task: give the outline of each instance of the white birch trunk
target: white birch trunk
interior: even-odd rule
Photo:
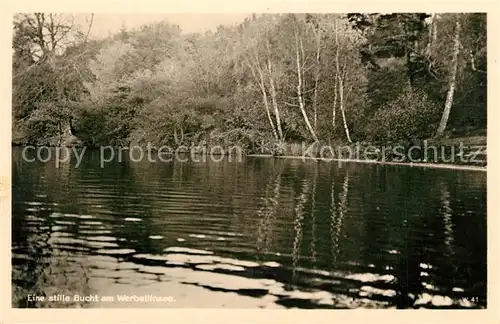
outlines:
[[[339,77],[339,98],[340,108],[342,115],[344,128],[348,142],[351,143],[352,143],[352,141],[350,137],[350,134],[346,120],[344,105],[344,101],[343,94],[344,92],[343,77]]]
[[[342,116],[344,128],[348,142],[352,143],[350,136],[349,130],[347,125],[344,106],[344,83],[343,85],[344,79],[345,71],[345,64],[341,72],[339,57],[340,55],[340,51],[338,37],[338,27],[337,20],[335,20],[335,34],[336,54],[335,58],[336,68],[336,89],[338,84],[339,104]],[[335,111],[337,100],[337,93],[335,93],[334,103],[334,107],[333,122],[335,121]]]
[[[438,136],[442,135],[446,127],[448,121],[452,106],[454,93],[456,86],[456,81],[458,66],[458,58],[460,50],[460,39],[459,41],[461,27],[459,17],[457,17],[456,25],[455,30],[454,45],[454,49],[452,61],[452,69],[450,79],[449,89],[447,95],[445,106],[439,126],[436,135]]]
[[[314,125],[314,129],[317,130],[317,104],[318,86],[320,70],[320,57],[321,35],[321,30],[322,29],[318,28],[317,35],[317,42],[316,63],[316,70],[315,79],[314,92],[313,105],[314,121],[313,119]]]
[[[296,60],[298,79],[298,83],[296,88],[297,90],[297,95],[300,109],[307,128],[313,138],[314,142],[318,142],[318,139],[312,126],[308,118],[305,110],[303,97],[302,94],[302,75],[301,60],[299,50],[299,45],[298,34],[296,31],[295,35],[296,45]]]
[[[261,72],[259,67],[257,66],[258,73],[260,77],[261,78],[257,77],[257,75],[254,68],[251,64],[251,63],[247,61],[247,64],[251,70],[252,74],[256,80],[258,84],[262,94],[262,98],[263,102],[266,112],[267,117],[271,127],[273,135],[277,141],[279,140],[273,120],[271,116],[270,109],[269,105],[266,91],[263,77],[262,72]]]
[[[283,134],[282,130],[281,123],[280,115],[277,103],[275,86],[273,77],[272,72],[272,68],[271,61],[268,57],[268,67],[270,86],[270,91],[271,95],[272,103],[274,110],[276,121],[278,132],[280,142],[281,141],[283,141]]]
[[[336,113],[336,109],[338,98],[338,92],[337,88],[338,80],[338,72],[336,72],[334,86],[334,99],[332,111],[332,126],[335,131]]]

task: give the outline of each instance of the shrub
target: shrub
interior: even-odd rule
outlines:
[[[427,95],[424,92],[412,90],[408,86],[396,99],[388,103],[375,112],[373,116],[369,121],[366,130],[366,134],[369,140],[380,142],[395,142],[407,139],[411,137],[421,138],[425,138],[432,135],[436,128],[439,118],[439,108],[428,99]]]
[[[24,144],[41,145],[46,145],[49,143],[49,139],[59,134],[59,130],[58,125],[54,122],[50,120],[34,119],[29,119],[26,123],[24,129]]]

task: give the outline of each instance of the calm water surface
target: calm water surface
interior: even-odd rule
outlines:
[[[87,150],[80,166],[75,169],[76,159],[57,168],[53,160],[46,163],[23,161],[20,148],[13,148],[12,257],[13,307],[173,307],[306,308],[414,308],[423,307],[486,308],[486,172],[478,172],[347,163],[343,164],[295,160],[246,157],[242,162],[177,162],[163,163],[116,161],[99,168],[99,151]],[[48,301],[55,295],[71,296],[71,301]],[[139,296],[143,301],[122,301],[117,296]],[[44,301],[29,301],[28,294],[46,297]],[[73,300],[75,296],[98,296],[86,301]],[[106,296],[114,297],[114,301],[101,301]]]

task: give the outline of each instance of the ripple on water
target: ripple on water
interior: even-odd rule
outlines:
[[[157,261],[169,261],[169,259],[168,255],[162,255],[144,254],[137,254],[133,255],[134,258],[141,259]]]
[[[100,249],[95,252],[99,254],[120,255],[123,255],[135,253],[136,251],[132,249]]]
[[[56,224],[65,225],[75,225],[75,222],[69,221],[56,220],[55,222]]]
[[[390,274],[383,275],[368,273],[357,273],[353,274],[346,275],[346,279],[357,280],[355,281],[366,282],[375,282],[380,281],[387,282],[391,282],[395,280],[395,277],[392,275],[388,275]]]
[[[397,295],[395,290],[389,289],[381,289],[369,286],[362,286],[360,289],[359,295],[365,297],[370,297],[374,295],[377,295],[389,297],[393,297]]]
[[[168,269],[168,268],[161,266],[151,266],[141,265],[138,270],[139,272],[143,272],[143,273],[159,275],[162,274],[167,274],[169,270]]]
[[[156,166],[120,165],[119,173],[107,172],[87,166],[67,178],[47,176],[47,169],[33,170],[35,175],[46,179],[34,185],[32,173],[17,170],[13,212],[13,269],[19,276],[20,287],[27,286],[46,270],[61,272],[84,284],[88,284],[75,268],[85,268],[89,288],[100,295],[126,291],[136,294],[165,293],[184,300],[173,307],[198,307],[197,301],[208,300],[211,307],[242,306],[240,296],[254,300],[252,306],[270,304],[283,308],[346,307],[386,308],[397,304],[402,297],[398,274],[403,264],[417,262],[409,276],[408,295],[417,307],[479,307],[465,298],[472,293],[468,287],[481,282],[482,243],[485,212],[485,181],[472,175],[458,183],[453,174],[405,169],[350,165],[342,168],[325,164],[311,168],[299,161],[271,163],[269,167],[258,164],[266,161],[256,160],[249,164],[217,169],[224,164],[212,165],[208,168],[187,164],[163,171]],[[442,229],[443,208],[448,211],[451,231]],[[460,271],[462,279],[447,278],[446,270],[455,267]],[[442,247],[444,236],[454,239],[445,252]],[[439,180],[431,195],[426,190],[433,179]],[[415,208],[406,216],[391,211]],[[67,264],[54,267],[60,253]],[[400,188],[410,182],[412,190],[403,193]],[[413,230],[406,235],[398,235],[410,225]],[[405,253],[407,245],[416,250],[414,254]],[[61,187],[59,181],[68,181],[73,185]],[[412,255],[422,259],[408,260]],[[27,267],[36,271],[29,275]],[[74,176],[81,181],[71,182]],[[472,192],[475,185],[480,192]],[[149,217],[142,218],[146,210]]]
[[[83,245],[86,243],[85,240],[68,237],[60,236],[58,237],[52,237],[48,242],[49,244],[68,245]]]
[[[207,238],[207,236],[203,234],[190,234],[187,236],[194,238],[199,238],[204,239],[202,238]]]
[[[119,270],[134,270],[139,269],[140,265],[137,264],[132,262],[119,262],[117,268]]]
[[[142,219],[130,217],[128,217],[124,219],[124,221],[131,222],[138,222],[142,221]]]
[[[55,212],[50,215],[50,216],[54,218],[69,218],[88,219],[92,219],[96,217],[92,215],[83,214],[80,214],[64,213]]]
[[[90,225],[92,226],[96,225],[100,225],[104,224],[100,221],[84,221],[80,224]]]
[[[183,247],[169,247],[164,249],[165,252],[181,253],[200,254],[213,254],[213,252],[211,251],[206,250],[194,249]]]
[[[268,262],[263,263],[264,266],[269,267],[280,267],[280,264],[276,262],[272,261]]]
[[[203,264],[195,266],[195,268],[203,270],[215,270],[219,269],[233,271],[245,271],[246,268],[229,264]]]
[[[110,256],[100,255],[90,255],[85,258],[90,262],[105,262],[115,264],[118,262],[118,259],[114,257]]]
[[[83,230],[79,229],[78,233],[81,234],[88,234],[92,235],[103,234],[109,234],[113,232],[110,230],[103,230],[99,229],[93,230]]]
[[[113,242],[101,241],[92,241],[90,240],[86,242],[86,246],[87,245],[94,248],[111,248],[118,247],[118,244]]]
[[[114,237],[108,236],[89,236],[85,239],[92,241],[104,241],[109,242],[118,240]]]
[[[86,261],[89,265],[89,266],[94,268],[109,269],[113,269],[117,267],[118,265],[118,260],[115,258],[108,256],[96,255],[91,256],[87,257]]]
[[[198,268],[207,270],[210,269],[219,269],[243,271],[247,268],[259,267],[259,263],[248,261],[221,257],[209,254],[191,254],[173,253],[160,257],[156,256],[156,258],[167,261],[167,264],[174,265],[184,265],[189,264],[199,266]]]
[[[450,297],[446,296],[434,295],[431,302],[434,306],[450,306],[453,304],[453,300]]]
[[[164,257],[166,257],[166,261],[170,262],[174,262],[178,264],[196,264],[211,263],[214,261],[213,260],[205,255],[185,254],[176,253],[174,254],[169,254]]]
[[[42,202],[34,201],[26,201],[25,203],[26,205],[35,206],[39,206],[44,204]]]
[[[436,295],[432,295],[428,293],[422,293],[424,294],[420,294],[415,302],[415,306],[423,306],[427,305],[440,306],[449,306],[453,305],[453,301],[450,297],[446,296]],[[466,305],[469,306],[471,305]]]

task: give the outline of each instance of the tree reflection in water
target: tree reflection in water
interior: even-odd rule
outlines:
[[[13,304],[17,307],[43,307],[25,302],[27,294],[39,288],[38,293],[48,295],[57,292],[111,294],[120,291],[157,294],[170,290],[178,299],[176,304],[161,307],[193,307],[193,296],[205,296],[203,301],[212,307],[233,306],[322,308],[391,307],[484,307],[486,303],[486,177],[485,173],[355,164],[334,164],[296,160],[248,158],[242,163],[169,163],[161,164],[113,162],[99,169],[98,152],[88,152],[77,170],[69,164],[57,169],[51,164],[23,162],[19,153],[14,150],[13,162],[12,260]],[[477,302],[464,303],[464,297],[480,297]],[[103,305],[88,304],[83,307],[99,307]],[[217,301],[219,297],[225,298],[223,304]]]

